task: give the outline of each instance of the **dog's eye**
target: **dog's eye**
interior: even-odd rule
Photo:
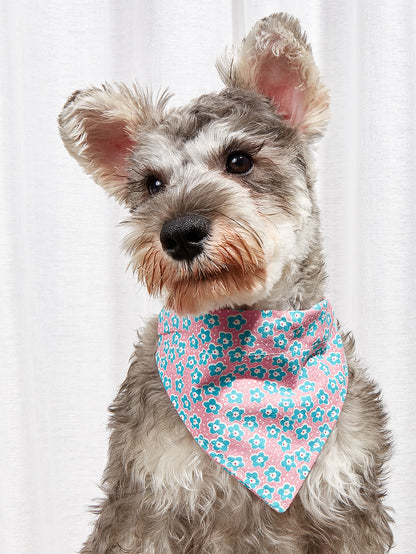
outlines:
[[[161,180],[154,176],[153,176],[148,179],[147,186],[149,192],[152,196],[160,192],[164,187],[164,185]]]
[[[226,164],[226,168],[229,173],[238,174],[245,174],[249,172],[253,167],[253,163],[251,157],[247,154],[243,152],[233,152],[228,156]]]

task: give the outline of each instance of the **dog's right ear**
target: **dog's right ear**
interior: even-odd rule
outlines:
[[[100,88],[94,88],[75,92],[66,103],[58,119],[62,139],[68,151],[80,164],[87,173],[111,195],[123,203],[127,180],[127,173],[129,157],[136,143],[136,134],[140,126],[151,123],[155,118],[156,111],[160,113],[168,97],[163,95],[154,109],[151,105],[151,99],[135,87],[131,90],[122,85],[104,85]]]

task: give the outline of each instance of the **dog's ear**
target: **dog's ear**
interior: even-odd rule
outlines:
[[[152,110],[151,99],[136,88],[131,90],[122,85],[104,85],[100,88],[94,88],[75,92],[66,103],[58,119],[61,137],[70,154],[77,160],[87,173],[111,195],[115,196],[119,201],[123,202],[127,181],[127,172],[129,156],[135,145],[137,132],[139,127],[148,123],[154,114]],[[165,94],[154,111],[168,99]]]
[[[309,139],[322,135],[326,127],[329,114],[329,93],[321,78],[305,34],[301,30],[298,20],[286,14],[281,13],[272,15],[257,22],[237,50],[230,55],[226,55],[217,62],[217,68],[224,83],[229,87],[236,87],[256,90],[272,100],[279,114],[283,116],[290,125],[296,128]]]

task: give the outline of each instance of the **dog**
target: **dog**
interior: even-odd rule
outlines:
[[[314,185],[314,145],[326,129],[329,111],[329,95],[297,19],[281,12],[258,21],[238,48],[225,54],[216,64],[226,89],[202,96],[179,108],[169,108],[167,92],[154,99],[136,86],[110,85],[74,92],[59,115],[60,134],[67,149],[91,177],[130,211],[126,244],[133,270],[151,294],[161,296],[165,309],[141,331],[128,373],[111,408],[109,457],[102,484],[105,496],[98,506],[95,527],[81,553],[188,553],[209,554],[288,553],[385,553],[392,547],[391,514],[384,504],[386,463],[391,454],[391,439],[379,390],[358,361],[352,335],[341,331],[325,299],[325,270]],[[240,448],[241,436],[246,433],[253,448],[264,447],[264,439],[247,427],[261,417],[250,415],[265,393],[250,389],[251,403],[246,409],[236,404],[239,393],[233,386],[247,376],[245,364],[224,365],[226,342],[241,341],[228,357],[240,355],[253,363],[251,371],[265,373],[262,349],[250,353],[250,343],[261,340],[240,326],[251,317],[266,340],[274,341],[265,386],[282,396],[260,410],[269,433],[270,456],[274,455],[279,434],[281,450],[289,449],[292,439],[306,440],[312,426],[302,421],[320,414],[304,403],[297,420],[288,404],[302,378],[295,364],[295,338],[312,334],[294,320],[311,316],[310,331],[317,316],[325,328],[318,346],[303,346],[302,362],[310,379],[313,356],[320,361],[325,354],[340,362],[335,379],[325,381],[335,392],[329,426],[315,453],[313,441],[303,459],[314,459],[309,467],[294,469],[294,482],[273,486],[286,465],[296,462],[298,454],[282,454],[269,466],[265,449],[246,458],[257,470],[239,475],[243,456],[224,456],[225,447]],[[208,364],[213,378],[194,393],[207,393],[204,411],[187,416],[189,398],[184,394],[178,407],[169,372],[181,366],[169,360],[186,354],[174,350],[175,341],[195,351],[175,382],[178,389],[198,383],[194,373]],[[237,422],[221,435],[224,423],[217,418],[219,402],[215,397],[221,379],[235,405],[226,415]],[[215,435],[215,441],[197,433],[202,418]],[[292,361],[278,354],[291,339]],[[286,373],[292,380],[289,389],[279,381]],[[227,332],[215,327],[221,320],[229,323]],[[255,488],[261,468],[264,482]],[[292,325],[293,338],[283,332]],[[200,333],[190,337],[189,325]],[[327,353],[337,343],[338,353]]]

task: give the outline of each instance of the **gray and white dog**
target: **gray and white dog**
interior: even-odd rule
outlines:
[[[59,119],[61,136],[70,153],[104,190],[130,209],[130,233],[125,241],[132,267],[151,294],[160,294],[165,306],[181,314],[202,314],[219,308],[293,310],[308,309],[324,298],[325,272],[314,187],[313,145],[327,127],[329,97],[312,56],[311,49],[296,19],[284,14],[275,14],[258,22],[237,49],[220,60],[217,68],[226,86],[221,92],[204,95],[180,108],[169,108],[166,93],[155,100],[135,87],[105,85],[74,93],[64,107]],[[383,553],[392,547],[391,517],[383,504],[385,468],[392,447],[379,390],[366,374],[356,356],[352,334],[342,334],[349,371],[349,385],[344,407],[333,431],[288,511],[278,513],[212,460],[187,431],[165,391],[156,366],[157,318],[151,320],[141,335],[126,378],[110,410],[112,430],[108,463],[102,482],[106,497],[96,509],[99,518],[81,553],[199,553],[211,554],[286,553]]]

